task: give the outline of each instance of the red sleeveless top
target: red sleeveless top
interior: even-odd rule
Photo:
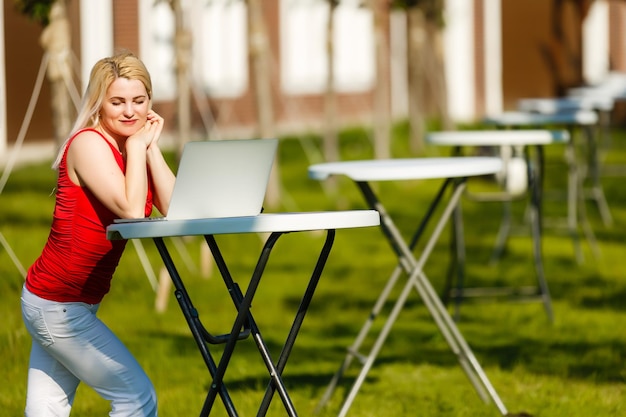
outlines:
[[[109,146],[121,170],[125,173],[125,162],[120,153],[100,133],[93,129],[85,129],[76,133],[68,143],[58,169],[56,200],[50,234],[41,255],[28,270],[26,286],[29,291],[44,299],[60,302],[84,302],[90,304],[98,304],[110,288],[110,282],[126,245],[126,240],[110,241],[106,238],[106,229],[116,216],[99,201],[87,188],[76,185],[70,180],[67,171],[67,150],[80,133],[89,130],[99,133]],[[152,184],[150,180],[145,210],[146,217],[152,212]]]

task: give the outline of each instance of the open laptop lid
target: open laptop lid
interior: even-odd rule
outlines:
[[[244,140],[228,140],[188,142],[184,147],[179,166],[167,216],[168,220],[249,216],[258,215],[261,211],[278,143],[278,139],[248,139]]]

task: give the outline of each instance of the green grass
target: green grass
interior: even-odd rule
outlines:
[[[569,236],[546,228],[544,243],[545,270],[553,296],[555,323],[549,324],[540,303],[519,303],[504,299],[464,303],[459,327],[509,411],[554,417],[622,416],[626,414],[626,334],[623,323],[626,318],[626,270],[625,255],[626,195],[622,177],[602,179],[615,222],[612,228],[603,226],[592,203],[587,208],[601,248],[601,258],[595,258],[584,241],[585,263],[578,265]],[[395,258],[378,228],[338,230],[334,247],[283,377],[300,415],[310,416],[369,312],[395,264]],[[415,292],[401,315],[351,408],[350,416],[498,416],[495,406],[481,402]],[[155,295],[130,244],[118,269],[111,293],[103,301],[100,316],[130,348],[156,385],[161,416],[198,416],[210,379],[173,295],[164,314],[154,312]],[[292,233],[279,239],[253,306],[253,312],[273,355],[277,355],[325,234],[321,233]],[[0,198],[0,229],[26,267],[38,256],[46,238],[53,204],[54,175],[46,163],[15,170]],[[510,238],[504,257],[495,266],[488,263],[501,213],[500,204],[467,201],[463,203],[468,260],[466,271],[468,285],[534,284],[534,273],[530,239],[527,234]],[[4,250],[0,250],[0,376],[0,415],[23,415],[30,340],[21,321],[18,299],[23,280]],[[315,153],[304,151],[319,147],[315,136],[288,137],[281,141],[279,160],[285,206],[271,211],[366,208],[356,186],[344,178],[337,178],[335,192],[325,192],[321,184],[306,177],[307,165],[318,161]],[[267,385],[267,373],[251,341],[240,342],[224,379],[242,416],[254,415]],[[214,334],[228,331],[234,310],[216,270],[209,278],[180,267],[205,326]],[[380,183],[375,186],[383,201],[408,237],[440,184],[434,181]],[[218,241],[235,279],[245,289],[263,241],[256,235],[218,236]],[[445,232],[424,269],[437,290],[443,289],[450,259],[448,253],[449,230]],[[370,158],[372,151],[365,131],[357,128],[341,135],[343,159]],[[80,386],[72,416],[106,415],[109,405],[87,386]],[[546,189],[564,186],[562,147],[549,148]],[[334,416],[359,369],[353,364],[321,416]],[[626,162],[626,151],[619,146],[626,138],[625,132],[617,132],[610,161]],[[394,156],[409,156],[404,138],[405,127],[395,129]],[[201,240],[189,239],[185,245],[195,265],[199,264]],[[150,241],[143,241],[153,266],[158,270],[162,263]],[[546,213],[564,214],[564,202],[546,201]],[[268,414],[274,416],[286,415],[276,395]],[[446,155],[445,149],[426,148],[427,156]],[[227,415],[218,399],[212,415]],[[486,180],[476,180],[471,186],[486,188],[493,186]],[[382,317],[373,324],[375,329],[382,327]],[[179,255],[173,250],[178,266],[183,265]],[[514,208],[521,219],[522,203]]]

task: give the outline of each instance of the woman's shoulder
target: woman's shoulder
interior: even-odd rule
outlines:
[[[72,136],[70,140],[74,141],[78,138],[83,138],[87,137],[94,138],[98,138],[102,140],[106,141],[105,137],[99,131],[94,128],[84,128],[75,132]]]
[[[109,142],[101,133],[94,129],[83,129],[75,134],[72,139],[68,144],[68,155],[72,155],[81,159],[93,160],[93,158],[101,159],[106,155],[111,155],[113,160],[115,157],[116,151]]]
[[[79,146],[77,147],[88,146],[94,146],[98,148],[106,148],[109,146],[108,142],[104,136],[99,132],[95,129],[91,128],[86,128],[80,130],[73,135],[68,144],[68,147],[72,147],[73,143]]]

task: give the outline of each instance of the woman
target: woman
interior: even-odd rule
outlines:
[[[111,403],[111,416],[157,416],[157,404],[154,389],[148,377],[124,345],[96,315],[100,302],[109,289],[112,276],[125,246],[125,241],[110,241],[106,239],[106,228],[116,218],[137,218],[149,215],[154,205],[161,213],[166,214],[175,178],[165,161],[158,145],[163,126],[163,119],[151,109],[152,88],[149,74],[142,62],[130,52],[99,60],[92,69],[88,87],[72,133],[61,149],[53,166],[58,170],[56,201],[51,230],[42,254],[29,269],[22,295],[22,310],[25,324],[33,340],[29,365],[26,416],[69,416],[79,382],[83,381]]]

